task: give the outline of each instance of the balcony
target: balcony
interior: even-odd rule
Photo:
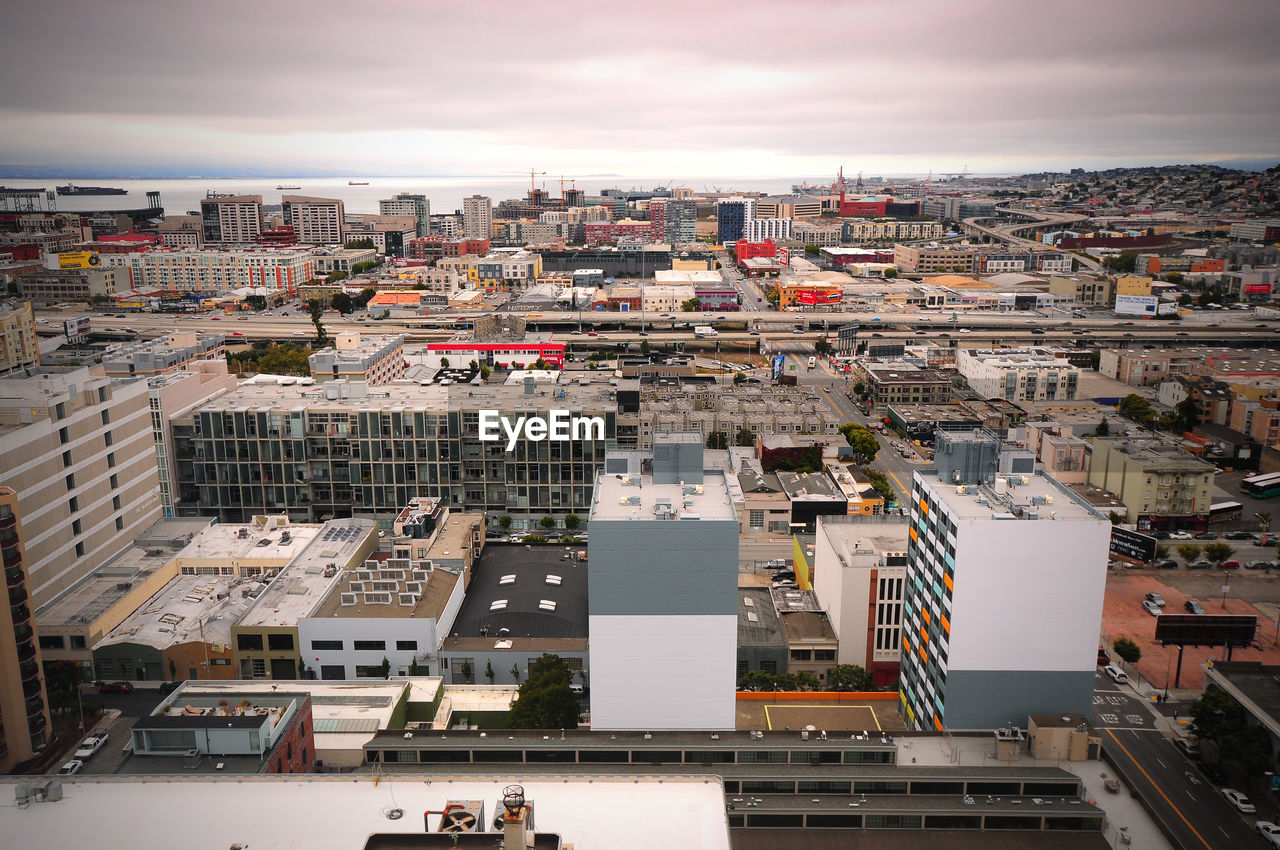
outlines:
[[[26,681],[31,679],[38,678],[40,671],[40,666],[33,661],[22,663],[19,667],[19,677],[21,681]]]
[[[42,686],[39,678],[34,678],[23,683],[23,692],[24,698],[29,698],[39,696],[41,692]]]
[[[5,548],[3,554],[3,564],[6,569],[20,565],[22,562],[22,555],[20,551],[16,548]]]
[[[30,718],[42,715],[45,707],[44,700],[37,696],[26,700],[25,705],[27,717]]]
[[[31,615],[29,608],[24,605],[12,605],[10,610],[12,622],[16,625],[20,625],[29,622]]]
[[[0,530],[6,530],[15,527],[16,523],[16,514],[9,512],[3,515],[0,515]]]
[[[17,658],[20,663],[34,659],[36,655],[36,649],[33,643],[27,641],[18,645],[17,652]]]
[[[41,731],[46,727],[47,723],[42,713],[29,716],[28,723],[29,732],[33,735]]]
[[[29,595],[22,584],[9,588],[9,601],[12,606],[20,605],[28,600]]]
[[[14,567],[5,570],[5,578],[7,587],[11,588],[24,585],[25,579],[25,575],[21,568]]]

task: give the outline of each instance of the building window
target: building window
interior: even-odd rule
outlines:
[[[72,465],[72,455],[70,450],[65,450],[62,454],[62,459],[64,467],[68,467]]]
[[[396,650],[412,651],[416,651],[418,647],[418,642],[415,640],[396,640]]]
[[[765,514],[764,510],[751,510],[749,513],[749,527],[754,530],[761,530],[764,528]]]
[[[86,637],[82,635],[71,635],[69,638],[70,649],[80,649],[82,650],[87,648],[87,644]]]
[[[113,435],[112,431],[108,431],[104,433],[104,444],[108,447],[112,446],[114,442]]]
[[[102,425],[106,425],[110,424],[110,414],[108,410],[102,410],[101,413],[101,421]]]
[[[253,678],[257,678],[266,677],[266,663],[265,659],[259,658],[255,658],[251,660]]]
[[[39,638],[39,645],[41,649],[48,650],[60,650],[64,649],[64,637],[60,635],[41,635]]]
[[[113,496],[112,500],[113,510],[117,510],[117,511],[121,509],[121,500],[119,496]]]
[[[386,647],[386,642],[381,640],[356,640],[352,642],[354,651],[385,651]]]
[[[108,453],[106,460],[109,468],[113,468],[116,464],[116,459],[115,454],[115,452]]]
[[[65,426],[59,429],[59,438],[61,444],[66,444],[69,440],[69,429]]]
[[[272,633],[267,635],[268,641],[268,649],[272,650],[289,651],[294,649],[294,640],[291,634]]]
[[[382,666],[380,665],[356,665],[355,670],[355,674],[357,678],[382,678]]]
[[[342,651],[345,643],[341,640],[312,640],[310,644],[312,651]]]
[[[85,554],[85,547],[83,542],[77,542],[75,545],[75,552],[77,557],[83,557]]]
[[[82,525],[81,520],[77,519],[73,521],[72,527],[73,535],[80,535],[82,532]]]
[[[239,634],[237,637],[237,649],[243,651],[261,651],[263,648],[262,634]]]
[[[69,491],[75,489],[75,477],[74,473],[70,473],[65,476],[64,481],[67,490]]]

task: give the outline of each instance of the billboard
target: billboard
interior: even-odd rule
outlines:
[[[97,252],[87,251],[79,252],[62,252],[57,255],[60,269],[96,267],[100,265],[100,258]]]
[[[1254,640],[1257,627],[1257,615],[1163,614],[1156,618],[1155,640],[1166,644],[1200,646],[1246,646]]]
[[[784,354],[778,354],[773,361],[773,378],[776,382],[783,369],[786,358]]]
[[[808,305],[816,305],[838,303],[842,302],[842,292],[837,289],[830,290],[822,289],[805,289],[800,292],[797,299],[798,303]]]
[[[1119,315],[1147,315],[1152,316],[1156,315],[1159,300],[1157,296],[1151,295],[1117,295],[1114,312]]]
[[[74,340],[90,333],[91,319],[88,317],[76,317],[78,318],[69,319],[64,322],[64,326],[65,334],[69,340]]]
[[[789,266],[790,250],[785,248],[779,248],[777,252],[777,258],[780,263],[785,266]]]
[[[1110,553],[1143,562],[1153,561],[1155,557],[1156,538],[1113,525],[1110,540]]]

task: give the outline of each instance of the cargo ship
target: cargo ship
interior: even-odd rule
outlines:
[[[301,185],[277,185],[275,190],[297,190],[301,189]]]
[[[76,186],[72,184],[60,185],[55,187],[57,194],[63,196],[86,195],[127,195],[129,190],[117,188],[94,186]]]
[[[347,184],[351,186],[364,185],[369,185],[369,181],[359,181],[349,180]]]

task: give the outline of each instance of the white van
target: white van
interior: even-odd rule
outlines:
[[[1128,679],[1127,674],[1117,666],[1113,664],[1108,664],[1104,669],[1107,675],[1116,683],[1127,683]]]

